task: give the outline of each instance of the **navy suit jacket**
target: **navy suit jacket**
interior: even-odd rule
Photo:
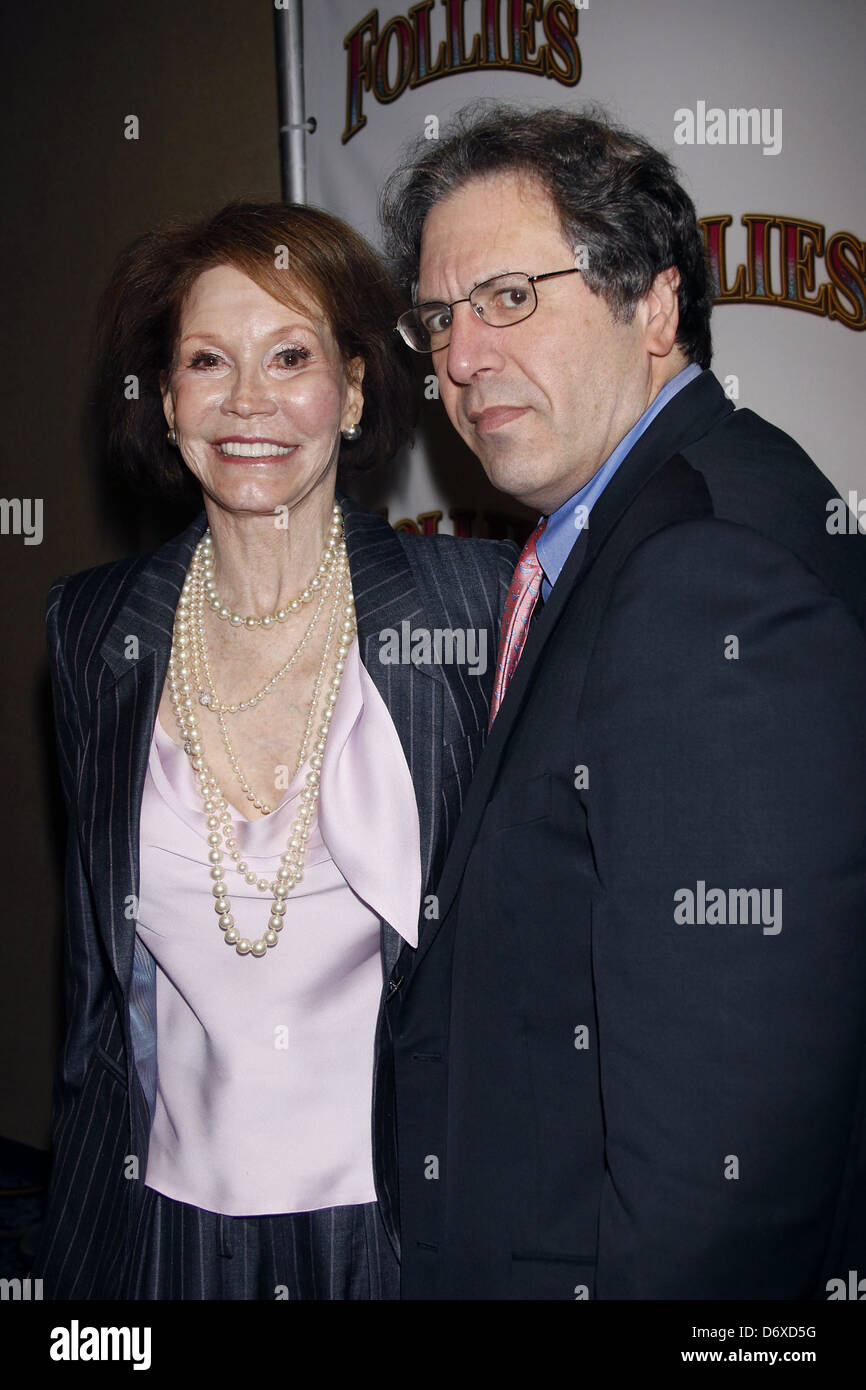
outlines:
[[[395,1053],[404,1296],[410,1298],[827,1298],[826,1281],[866,1265],[866,537],[827,532],[830,484],[791,439],[747,410],[735,410],[708,371],[686,386],[659,414],[610,480],[536,622],[481,758],[439,885],[439,921],[425,923],[418,952],[400,957],[388,1006]]]
[[[113,1298],[123,1284],[124,1258],[144,1182],[156,1083],[155,962],[135,936],[139,876],[139,818],[150,744],[169,659],[173,620],[186,570],[206,521],[203,513],[184,533],[151,555],[102,566],[56,582],[48,600],[48,633],[61,780],[68,814],[65,957],[66,1034],[56,1075],[52,1126],[54,1159],[46,1220],[34,1267],[48,1298]],[[405,536],[346,497],[341,497],[362,660],[389,709],[412,775],[418,805],[425,892],[437,878],[486,734],[500,615],[518,552],[512,543]],[[488,666],[473,676],[466,665],[427,662],[383,664],[379,632],[408,620],[412,628],[475,629],[486,634]],[[374,1165],[385,1224],[396,1247],[393,1199],[381,1153],[393,1147],[393,1110],[387,1087],[376,1081],[374,1097]],[[382,923],[383,988],[401,941],[387,921]]]

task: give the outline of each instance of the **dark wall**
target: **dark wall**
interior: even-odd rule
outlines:
[[[0,1134],[37,1145],[47,1144],[51,1075],[60,1027],[59,977],[63,816],[57,800],[44,645],[43,604],[51,579],[142,547],[149,539],[135,512],[109,505],[97,474],[95,450],[84,426],[94,308],[116,254],[137,234],[175,215],[204,213],[237,196],[280,198],[272,7],[249,0],[95,0],[22,2],[2,9],[5,108],[2,187],[3,344],[0,497],[43,500],[42,543],[25,546],[23,535],[0,534],[0,570],[3,586],[0,710],[3,781],[2,851],[3,925],[0,934]],[[140,118],[139,140],[124,139],[124,118],[132,113]],[[341,100],[340,74],[335,74],[335,99]]]

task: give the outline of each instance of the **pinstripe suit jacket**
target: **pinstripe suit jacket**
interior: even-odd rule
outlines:
[[[139,818],[151,739],[169,660],[173,620],[184,577],[205,522],[203,513],[178,537],[147,557],[119,561],[57,581],[49,595],[47,619],[61,780],[68,814],[64,967],[67,1027],[55,1081],[52,1127],[54,1159],[47,1214],[34,1269],[50,1298],[112,1298],[122,1286],[123,1262],[146,1171],[148,1144],[156,1088],[155,963],[135,935],[139,872]],[[418,806],[425,894],[438,877],[485,736],[501,610],[518,552],[511,543],[397,535],[382,519],[341,496],[362,660],[389,708],[413,778]],[[413,627],[486,631],[488,670],[473,676],[465,665],[382,664],[379,634],[408,620]],[[389,1236],[398,1247],[382,1149],[393,1144],[393,1105],[381,1075],[374,1085],[374,1156],[379,1197]],[[387,922],[382,923],[383,980],[387,980],[401,941]]]

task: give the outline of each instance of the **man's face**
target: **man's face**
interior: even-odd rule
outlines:
[[[432,354],[442,400],[453,425],[480,460],[493,485],[545,514],[554,511],[592,477],[653,398],[652,363],[645,341],[646,314],[639,308],[630,324],[616,323],[604,299],[589,290],[581,273],[537,284],[538,307],[527,320],[501,329],[481,322],[467,302],[455,307],[449,345]],[[519,271],[534,275],[573,267],[576,252],[564,238],[552,200],[538,181],[512,174],[500,174],[470,181],[432,207],[423,227],[417,302],[461,300],[478,284],[502,272]]]

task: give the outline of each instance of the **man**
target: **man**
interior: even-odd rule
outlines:
[[[866,539],[833,533],[834,489],[792,440],[748,410],[734,410],[709,368],[711,293],[695,211],[666,158],[638,138],[572,112],[496,109],[466,118],[389,182],[384,217],[416,304],[399,322],[407,342],[432,356],[446,413],[493,483],[542,515],[517,569],[503,623],[492,726],[438,890],[438,916],[394,970],[388,1007],[395,1069],[404,1296],[411,1298],[826,1298],[829,1281],[866,1268]],[[394,1198],[398,1175],[389,1171],[380,1183]]]

